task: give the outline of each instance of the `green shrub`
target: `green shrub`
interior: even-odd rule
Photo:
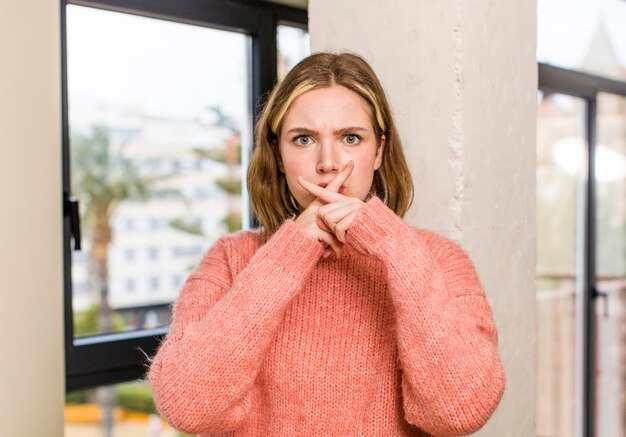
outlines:
[[[74,313],[74,333],[75,337],[79,337],[99,334],[101,331],[99,320],[100,309],[98,304],[95,303],[83,311]],[[124,331],[125,327],[125,322],[123,318],[119,313],[112,311],[111,314],[111,332],[117,332]]]
[[[66,394],[65,397],[65,403],[68,404],[82,404],[87,403],[87,391],[85,390],[77,390],[79,391],[74,391]]]
[[[117,400],[117,405],[128,411],[148,413],[156,413],[156,409],[154,403],[150,387],[144,383],[138,382],[122,384],[115,387],[115,393]]]

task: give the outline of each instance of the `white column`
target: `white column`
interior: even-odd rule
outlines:
[[[60,1],[34,0],[25,2],[4,2],[0,16],[0,182],[0,330],[0,381],[0,434],[4,436],[63,436],[64,374],[62,256],[60,72]]]
[[[536,1],[508,2],[468,0],[379,2],[372,0],[309,0],[309,28],[313,50],[353,51],[362,55],[370,62],[381,79],[392,104],[416,187],[414,204],[406,218],[411,224],[436,231],[459,241],[474,261],[494,311],[507,378],[505,397],[490,422],[475,435],[499,437],[534,435],[535,399],[535,141],[537,72],[535,55],[536,37]]]

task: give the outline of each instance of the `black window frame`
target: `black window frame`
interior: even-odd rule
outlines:
[[[250,69],[251,76],[250,105],[253,121],[257,118],[263,98],[277,81],[277,52],[276,29],[279,24],[287,24],[307,29],[307,10],[260,1],[221,0],[60,0],[61,18],[62,104],[63,220],[64,302],[66,392],[117,383],[142,378],[146,373],[148,361],[147,357],[153,355],[168,329],[164,328],[100,335],[74,339],[71,269],[71,251],[80,240],[77,221],[77,205],[70,197],[70,166],[67,70],[66,6],[71,4],[220,29],[246,34],[251,38]]]
[[[580,397],[577,402],[578,437],[596,437],[596,417],[597,407],[595,399],[597,351],[595,301],[600,298],[608,298],[606,293],[597,289],[596,278],[596,196],[595,155],[597,135],[597,97],[600,92],[626,97],[626,82],[592,74],[562,68],[543,63],[538,63],[538,89],[546,93],[564,94],[582,99],[585,103],[584,133],[587,147],[585,154],[586,158],[585,167],[587,178],[585,186],[585,202],[583,224],[583,232],[581,244],[583,257],[581,279],[583,285],[580,307],[581,311],[582,337],[577,345],[577,385],[580,380]]]

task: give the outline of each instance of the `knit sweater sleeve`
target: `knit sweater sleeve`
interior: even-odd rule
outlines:
[[[505,379],[497,348],[497,334],[491,310],[471,262],[463,250],[450,240],[430,232],[416,230],[409,227],[377,198],[372,198],[364,207],[348,231],[348,243],[361,252],[376,256],[384,263],[387,273],[388,290],[395,309],[398,352],[402,374],[402,389],[405,418],[410,423],[435,436],[454,436],[472,433],[483,426],[496,408],[503,394]]]
[[[152,362],[148,376],[153,392],[156,405],[162,416],[176,428],[188,433],[224,433],[235,429],[244,421],[251,406],[251,390],[263,360],[280,325],[287,306],[300,289],[323,252],[322,245],[299,230],[292,220],[288,220],[279,229],[252,257],[242,270],[234,275],[231,265],[234,251],[232,237],[221,239],[205,256],[183,287],[174,309],[173,321],[168,334]]]

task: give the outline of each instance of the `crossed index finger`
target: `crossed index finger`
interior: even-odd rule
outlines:
[[[334,192],[338,192],[341,187],[350,175],[354,167],[354,161],[349,161],[343,169],[330,181],[326,187],[326,189],[330,190]]]
[[[352,172],[354,165],[354,161],[349,161],[343,169],[330,181],[326,187],[322,187],[305,180],[302,176],[298,176],[297,179],[298,183],[307,191],[324,202],[328,203],[346,199],[346,197],[338,193],[343,184],[348,178]]]
[[[326,203],[330,203],[345,200],[346,196],[343,195],[329,189],[330,184],[325,188],[314,184],[307,181],[299,175],[297,179],[300,185],[307,191],[319,199]]]

